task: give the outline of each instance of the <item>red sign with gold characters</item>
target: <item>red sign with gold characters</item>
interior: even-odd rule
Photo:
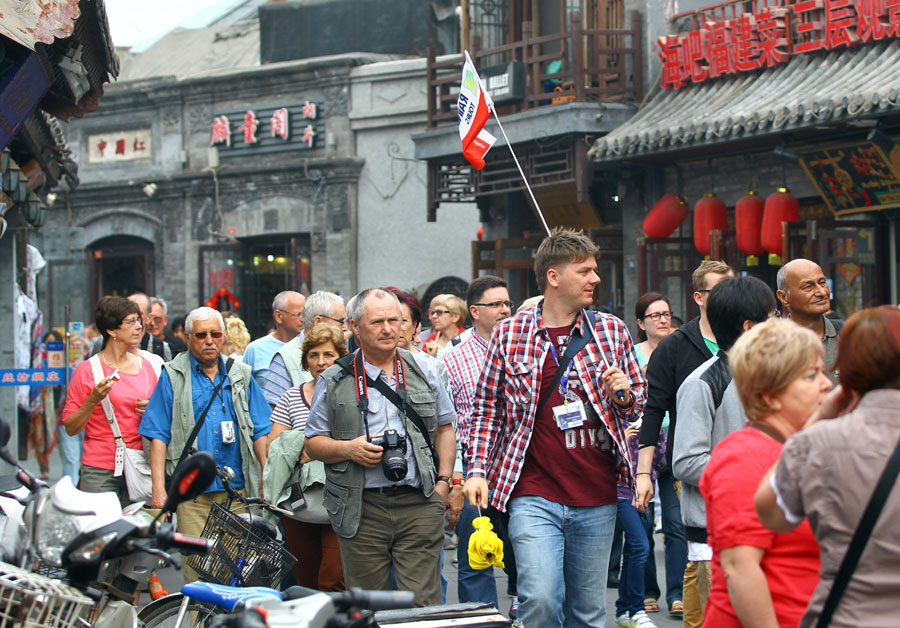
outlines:
[[[659,55],[662,65],[661,86],[665,89],[680,89],[691,83],[700,83],[712,78],[743,73],[787,63],[793,55],[835,49],[900,37],[900,0],[757,0],[752,3],[756,10],[740,12],[749,2],[726,3],[693,12],[696,29],[690,32],[663,36],[658,39]]]

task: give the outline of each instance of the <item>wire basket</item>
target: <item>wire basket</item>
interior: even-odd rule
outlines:
[[[0,628],[17,628],[42,627],[67,628],[81,625],[79,619],[93,604],[92,600],[73,588],[67,585],[5,563],[0,563]]]
[[[232,586],[262,586],[278,588],[283,578],[296,561],[280,542],[253,528],[248,521],[214,503],[211,508],[202,536],[215,542],[213,548],[207,556],[190,556],[185,559],[186,564],[198,572],[204,581]]]

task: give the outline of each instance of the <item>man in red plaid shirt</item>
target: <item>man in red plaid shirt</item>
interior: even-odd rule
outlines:
[[[616,513],[618,479],[634,486],[624,426],[640,417],[646,396],[646,383],[635,354],[630,334],[623,321],[611,315],[585,311],[601,278],[596,274],[598,248],[581,231],[557,230],[541,243],[535,257],[535,273],[544,303],[497,323],[476,391],[468,441],[468,475],[463,492],[472,505],[486,508],[489,504],[509,514],[509,534],[516,557],[518,573],[519,617],[526,628],[604,628],[606,576]],[[572,358],[565,352],[570,342],[582,347]]]

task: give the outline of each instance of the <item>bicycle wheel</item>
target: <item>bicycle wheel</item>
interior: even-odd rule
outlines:
[[[224,609],[192,600],[188,600],[187,611],[181,624],[176,624],[184,596],[179,593],[175,593],[158,599],[145,606],[138,614],[139,625],[145,628],[201,628],[209,625],[215,616],[224,612]]]

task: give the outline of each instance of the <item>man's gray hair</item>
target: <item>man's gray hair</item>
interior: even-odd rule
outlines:
[[[163,298],[159,297],[152,297],[150,300],[150,306],[151,310],[154,304],[158,304],[161,308],[164,316],[167,316],[167,303]]]
[[[275,296],[272,306],[273,311],[276,310],[286,311],[287,304],[287,300],[293,296],[302,296],[299,292],[287,290],[289,291],[282,291]]]
[[[303,328],[309,330],[314,324],[314,320],[316,316],[333,317],[336,312],[337,305],[344,305],[344,301],[342,297],[334,293],[323,291],[317,291],[308,297],[303,310],[302,319]]]
[[[204,306],[192,310],[186,317],[184,325],[185,331],[188,336],[192,336],[194,323],[197,321],[203,321],[215,318],[219,321],[220,329],[224,332],[225,329],[224,320],[219,311],[209,307]]]
[[[359,324],[363,314],[365,300],[371,296],[382,298],[388,297],[397,304],[398,310],[402,311],[399,300],[393,293],[377,288],[371,288],[362,291],[350,300],[348,304],[348,318]]]
[[[778,270],[776,276],[776,289],[785,292],[786,294],[789,293],[789,289],[787,280],[787,276],[786,265],[782,265]]]

